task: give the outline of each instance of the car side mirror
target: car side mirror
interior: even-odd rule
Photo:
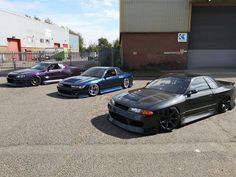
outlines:
[[[196,90],[190,90],[186,93],[187,97],[192,97],[190,96],[199,92]]]

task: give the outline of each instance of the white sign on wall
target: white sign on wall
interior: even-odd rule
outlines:
[[[186,33],[178,33],[178,42],[188,42],[188,34]]]

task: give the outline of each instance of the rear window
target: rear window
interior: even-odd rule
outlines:
[[[205,77],[205,79],[209,85],[211,89],[219,88],[218,87],[218,85],[216,81],[211,78],[207,77]]]

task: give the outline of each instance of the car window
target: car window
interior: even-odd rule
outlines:
[[[116,76],[117,74],[116,75],[116,70],[114,69],[109,69],[106,74],[107,78],[108,77]]]
[[[216,82],[215,83],[215,79],[214,81],[213,79],[209,77],[205,77],[205,79],[210,87],[213,89],[218,88],[218,86]]]
[[[106,69],[102,68],[91,68],[87,70],[82,74],[81,75],[83,76],[96,77],[100,78],[103,77],[104,73],[105,73]]]
[[[54,70],[61,69],[58,64],[51,64],[49,68],[49,70]]]
[[[116,68],[117,74],[123,74],[123,72],[120,68]]]
[[[49,64],[47,63],[41,63],[39,64],[38,64],[32,67],[32,69],[38,70],[42,71],[40,70],[46,70],[49,66]]]
[[[65,67],[66,66],[62,64],[58,64],[60,68],[60,69],[64,69]]]
[[[202,78],[198,78],[194,79],[191,83],[190,90],[202,91],[205,90],[210,89],[206,81]]]
[[[191,79],[186,77],[187,78],[171,77],[164,77],[166,78],[161,78],[157,80],[155,80],[146,86],[146,88],[159,90],[171,93],[182,94],[186,91],[189,86]]]

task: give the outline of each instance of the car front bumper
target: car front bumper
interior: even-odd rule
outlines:
[[[7,77],[7,85],[12,86],[25,86],[29,85],[29,80],[28,79],[24,79],[10,78]]]
[[[88,96],[88,90],[86,88],[82,89],[76,89],[64,87],[57,86],[58,91],[58,95],[65,97],[73,98],[77,98],[81,97]]]
[[[108,106],[109,112],[109,116],[108,120],[115,125],[119,127],[128,131],[140,134],[148,135],[149,134],[154,134],[158,132],[159,130],[159,122],[156,116],[147,117],[142,115],[138,114],[125,110],[124,110],[109,103]]]

